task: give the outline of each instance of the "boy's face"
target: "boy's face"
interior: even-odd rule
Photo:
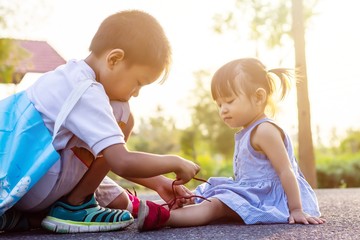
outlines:
[[[162,72],[148,66],[135,64],[129,65],[123,60],[119,60],[108,66],[105,71],[101,71],[99,78],[100,83],[102,84],[110,100],[124,101],[128,101],[132,97],[137,97],[141,88],[146,85],[150,84],[157,80],[160,76]]]

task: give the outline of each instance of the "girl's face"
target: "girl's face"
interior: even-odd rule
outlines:
[[[221,97],[215,100],[219,108],[219,114],[223,121],[231,128],[235,128],[246,127],[259,119],[263,117],[264,113],[256,102],[255,97],[249,97],[242,92],[237,95],[233,94],[232,96],[226,97]]]

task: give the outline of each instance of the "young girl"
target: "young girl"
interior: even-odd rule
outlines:
[[[272,120],[265,113],[266,108],[272,106],[271,98],[275,89],[274,80],[280,79],[282,90],[281,99],[287,94],[290,73],[285,69],[277,69],[267,70],[259,60],[251,58],[245,58],[232,61],[226,64],[217,71],[213,77],[211,85],[212,96],[219,108],[220,117],[230,128],[243,128],[235,135],[235,149],[233,166],[235,174],[233,178],[216,177],[210,178],[208,182],[197,187],[196,194],[202,197],[196,200],[197,204],[190,205],[170,211],[161,206],[149,201],[140,201],[139,216],[138,230],[143,231],[158,229],[166,226],[175,227],[198,226],[221,220],[230,220],[247,224],[272,223],[283,223],[322,224],[326,220],[321,218],[316,195],[304,178],[297,164],[289,136]]]

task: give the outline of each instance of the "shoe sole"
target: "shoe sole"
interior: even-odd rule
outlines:
[[[135,219],[131,219],[127,221],[122,221],[120,224],[119,222],[115,223],[108,223],[86,222],[80,222],[65,220],[47,216],[41,223],[42,227],[50,231],[57,233],[73,233],[96,232],[104,232],[120,230],[125,228],[133,223]]]
[[[147,205],[145,201],[141,200],[140,203],[138,214],[138,230],[141,231],[142,231],[143,226],[145,221],[145,219],[149,212],[149,207]]]

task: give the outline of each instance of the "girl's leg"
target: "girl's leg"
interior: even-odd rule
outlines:
[[[218,220],[224,220],[241,221],[241,217],[237,214],[226,205],[216,198],[212,198],[210,202],[204,201],[199,204],[189,205],[182,208],[176,209],[170,211],[170,216],[169,220],[165,223],[166,226],[175,227],[185,227],[205,225]]]

